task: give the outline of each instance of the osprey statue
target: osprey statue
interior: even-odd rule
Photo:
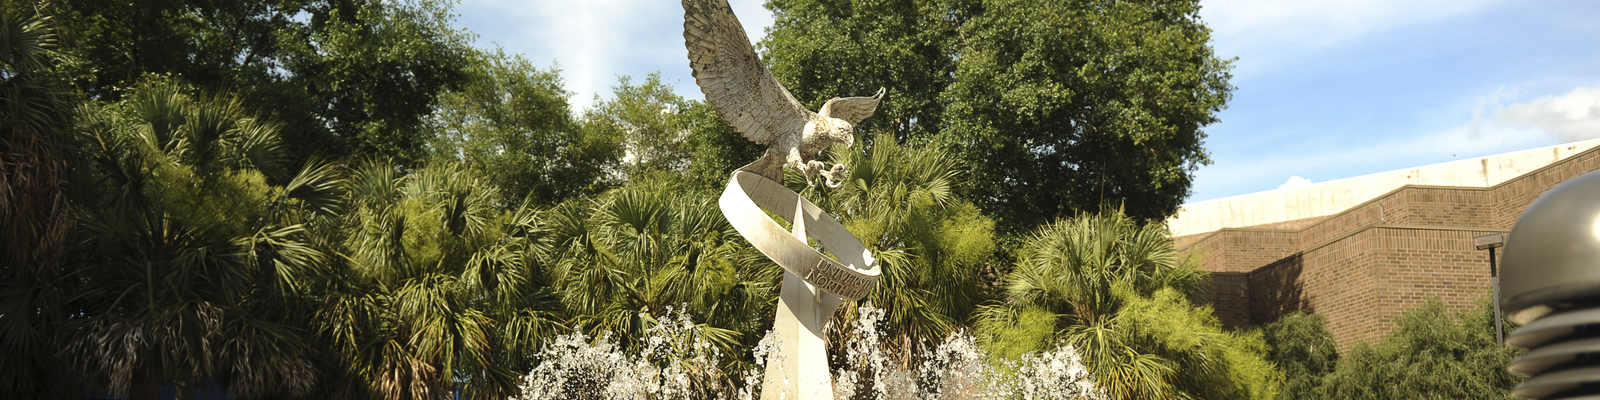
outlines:
[[[693,73],[709,104],[744,137],[769,147],[761,158],[733,172],[717,204],[732,227],[754,247],[785,270],[771,334],[780,347],[768,354],[761,392],[762,400],[833,400],[826,334],[836,309],[846,300],[860,300],[870,293],[882,273],[870,250],[829,213],[782,184],[785,165],[797,168],[814,187],[818,174],[826,179],[825,185],[836,188],[845,171],[842,165],[827,166],[812,158],[834,143],[853,144],[854,125],[872,115],[885,92],[882,88],[873,97],[835,98],[823,105],[819,113],[810,112],[782,87],[758,58],[743,29],[726,0],[681,0],[685,13],[684,36]],[[774,217],[791,222],[788,227],[781,226]],[[819,243],[827,253],[811,246],[811,242]]]
[[[854,126],[874,113],[885,92],[882,88],[872,97],[834,98],[823,105],[819,113],[810,112],[788,92],[762,63],[726,0],[681,0],[686,12],[684,34],[693,75],[710,105],[731,125],[744,136],[756,143],[770,146],[761,158],[739,169],[755,173],[781,183],[785,164],[800,170],[806,177],[808,185],[815,185],[814,175],[826,177],[828,187],[838,187],[834,179],[843,177],[844,167],[839,164],[830,169],[813,157],[834,143],[853,144]]]

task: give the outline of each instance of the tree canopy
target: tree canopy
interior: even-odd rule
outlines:
[[[77,286],[70,306],[77,311],[75,328],[64,332],[61,354],[75,359],[86,383],[136,397],[154,396],[162,383],[191,386],[210,381],[244,397],[304,395],[316,380],[292,305],[324,255],[308,241],[306,221],[331,212],[332,174],[315,164],[291,176],[281,165],[280,127],[247,112],[236,96],[200,93],[170,81],[158,80],[131,87],[122,102],[90,109],[84,118],[82,151],[92,166],[73,189],[80,200],[79,224],[69,258]]]
[[[534,205],[554,205],[571,198],[596,194],[616,185],[623,149],[619,132],[590,128],[590,124],[575,118],[568,102],[571,94],[563,88],[559,70],[552,68],[541,70],[519,55],[508,55],[498,48],[491,52],[474,52],[467,70],[469,80],[459,88],[441,94],[438,105],[424,122],[425,135],[433,140],[429,148],[435,162],[461,162],[481,171],[493,186],[501,189],[509,206],[527,201]]]
[[[435,0],[382,1],[378,0],[153,0],[147,1],[87,0],[42,3],[66,32],[64,49],[74,61],[66,72],[88,95],[114,101],[148,74],[169,74],[203,87],[241,92],[245,104],[284,124],[284,144],[294,166],[315,155],[335,159],[355,154],[374,154],[405,159],[420,157],[427,139],[421,127],[424,118],[432,112],[441,91],[463,85],[470,60],[469,34],[453,26],[447,3]]]
[[[742,370],[760,369],[783,271],[733,231],[715,203],[731,172],[766,150],[737,133],[705,102],[680,96],[659,74],[623,78],[589,109],[573,109],[559,66],[537,67],[519,55],[469,46],[472,34],[456,26],[447,0],[0,0],[0,249],[0,398],[71,398],[103,393],[138,400],[212,389],[234,398],[508,398],[523,392],[524,374],[564,365],[615,365],[554,359],[561,348],[631,352],[643,372],[692,367],[673,394],[759,388]],[[1291,316],[1259,330],[1225,331],[1202,302],[1205,277],[1158,222],[1186,197],[1195,167],[1207,162],[1203,132],[1230,98],[1230,62],[1214,55],[1196,0],[769,0],[777,23],[760,46],[775,75],[807,106],[890,88],[876,115],[859,125],[856,147],[834,146],[821,157],[849,167],[841,187],[808,186],[793,170],[784,183],[836,216],[879,260],[883,277],[865,300],[845,303],[829,331],[833,367],[868,359],[875,376],[920,365],[1037,365],[1045,360],[1082,362],[1083,389],[1118,399],[1496,397],[1517,380],[1502,369],[1513,352],[1493,347],[1485,333],[1487,310],[1450,315],[1436,301],[1406,315],[1390,339],[1339,354],[1315,314]],[[892,377],[896,382],[957,390],[955,375]],[[846,339],[881,340],[881,350],[852,354]],[[582,393],[601,393],[594,380],[559,383]],[[977,340],[992,359],[956,354]]]
[[[1131,217],[1158,219],[1172,214],[1188,195],[1195,168],[1210,161],[1203,147],[1204,127],[1213,123],[1231,95],[1230,62],[1212,53],[1209,31],[1200,20],[1198,0],[1143,2],[1096,0],[890,0],[876,1],[772,0],[768,4],[777,21],[761,45],[775,75],[803,102],[814,107],[833,97],[861,95],[884,85],[890,96],[862,129],[891,131],[902,142],[944,145],[960,155],[971,176],[965,193],[986,211],[999,217],[1006,232],[1020,232],[1056,217],[1097,210],[1100,204],[1122,204]]]

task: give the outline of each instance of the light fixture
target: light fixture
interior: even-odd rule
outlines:
[[[1508,318],[1523,325],[1505,338],[1505,344],[1529,350],[1510,363],[1508,371],[1530,376],[1511,391],[1520,398],[1554,399],[1597,398],[1600,393],[1600,234],[1594,227],[1600,219],[1600,172],[1592,172],[1568,180],[1552,188],[1529,205],[1515,223],[1505,243],[1501,283],[1505,291],[1498,302]]]

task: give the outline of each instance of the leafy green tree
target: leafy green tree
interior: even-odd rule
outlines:
[[[688,101],[678,114],[678,118],[688,131],[688,146],[692,150],[687,169],[682,177],[693,189],[716,192],[724,188],[734,170],[757,159],[766,151],[765,147],[748,140],[726,123],[709,104],[702,101]]]
[[[81,0],[48,3],[52,13],[62,21],[79,81],[92,96],[113,101],[145,74],[169,74],[201,87],[239,90],[251,108],[261,110],[285,125],[282,130],[291,165],[298,165],[315,153],[332,159],[354,154],[377,154],[409,161],[421,157],[426,138],[421,126],[442,90],[462,84],[470,53],[470,34],[452,27],[447,2],[432,0],[385,1],[375,0],[256,0],[234,1],[186,0]]]
[[[944,145],[961,154],[972,183],[965,193],[1000,221],[1003,232],[1022,232],[1054,217],[1092,210],[1106,202],[1123,204],[1131,216],[1156,219],[1171,214],[1188,194],[1194,169],[1210,161],[1203,149],[1203,127],[1212,124],[1230,96],[1230,62],[1213,55],[1208,31],[1200,21],[1198,1],[1131,2],[1108,0],[893,0],[871,1],[771,0],[776,22],[762,45],[774,73],[803,102],[815,106],[831,97],[869,93],[878,86],[889,87],[889,98],[863,127],[889,129],[905,141]]]
[[[1339,360],[1337,345],[1321,314],[1303,312],[1287,315],[1259,329],[1268,347],[1267,359],[1278,366],[1286,378],[1278,397],[1285,400],[1317,398],[1317,390],[1323,378],[1334,370]]]
[[[460,159],[481,170],[507,192],[508,201],[526,195],[537,204],[554,205],[570,198],[592,195],[634,180],[675,179],[687,182],[691,190],[720,190],[732,170],[756,158],[764,149],[732,130],[705,102],[682,99],[655,72],[636,85],[630,77],[622,77],[613,89],[614,99],[599,102],[575,121],[567,111],[566,95],[556,70],[539,71],[520,58],[497,53],[482,55],[471,71],[470,84],[441,96],[441,106],[428,123],[436,135],[435,156]]]
[[[654,163],[630,156],[628,170],[639,176],[670,177],[687,183],[691,190],[719,191],[725,186],[732,171],[757,159],[766,148],[747,139],[722,120],[713,107],[703,101],[682,99],[671,92],[669,87],[660,81],[659,74],[651,74],[641,85],[632,85],[625,79],[615,90],[616,99],[599,105],[588,113],[585,121],[589,130],[614,133],[606,136],[629,137],[627,145],[631,155],[639,148],[638,154],[659,154]]]
[[[945,129],[944,115],[949,99],[942,97],[947,87],[954,82],[955,52],[963,49],[959,28],[974,14],[980,12],[979,1],[953,0],[880,0],[866,1],[770,0],[765,5],[775,14],[774,24],[759,45],[772,72],[798,100],[815,110],[831,98],[868,95],[881,87],[888,88],[888,94],[871,117],[856,127],[862,132],[888,131],[902,142],[917,144],[925,142]]]
[[[1323,379],[1319,392],[1323,399],[1391,399],[1400,398],[1423,399],[1512,399],[1508,392],[1525,378],[1506,371],[1508,363],[1523,351],[1497,345],[1493,329],[1493,307],[1486,296],[1474,308],[1453,313],[1439,299],[1431,297],[1418,307],[1404,313],[1396,322],[1397,328],[1376,345],[1357,343],[1339,359],[1337,367]]]
[[[990,342],[1007,342],[1011,353],[1026,345],[1072,345],[1083,358],[1097,384],[1113,399],[1218,398],[1274,398],[1282,375],[1261,357],[1266,349],[1259,334],[1225,332],[1209,309],[1195,305],[1203,275],[1191,261],[1178,255],[1163,227],[1152,224],[1141,226],[1123,213],[1084,215],[1046,225],[1030,236],[1029,244],[1019,251],[1017,268],[1006,277],[1006,303],[987,306],[980,314],[978,331]],[[1038,330],[1040,312],[1054,314],[1054,337],[1050,340],[1009,341],[996,336]]]
[[[525,198],[537,205],[553,205],[572,197],[596,194],[615,185],[614,171],[619,170],[623,150],[621,133],[583,128],[573,119],[558,69],[540,70],[520,56],[511,56],[498,49],[478,54],[468,71],[468,83],[459,89],[441,95],[439,107],[426,123],[436,141],[433,150],[437,158],[460,161],[481,171],[492,185],[500,189],[512,205]]]
[[[319,276],[319,305],[311,319],[327,375],[314,390],[319,397],[396,399],[440,397],[457,388],[479,398],[503,398],[515,392],[522,371],[529,370],[542,342],[562,332],[560,309],[539,268],[538,212],[526,206],[507,212],[495,206],[499,193],[470,169],[443,163],[404,174],[387,162],[365,162],[351,174],[345,212],[333,232],[327,233],[340,261]]]
[[[63,184],[72,104],[59,81],[54,79],[57,38],[48,19],[16,1],[0,2],[0,29],[6,40],[0,43],[0,397],[21,398],[45,395],[65,369],[53,352],[60,345],[53,340],[64,317],[60,258],[67,240],[67,231],[72,221]]]
[[[609,138],[620,138],[625,154],[623,158],[623,171],[630,180],[638,180],[644,176],[660,173],[679,175],[688,168],[692,148],[688,138],[689,133],[679,113],[689,106],[689,102],[672,92],[672,87],[661,81],[660,73],[649,74],[641,84],[633,85],[629,76],[620,76],[618,85],[613,87],[614,99],[599,102],[584,113],[583,120],[585,135]]]
[[[1155,219],[1172,214],[1188,195],[1194,168],[1210,161],[1201,146],[1205,136],[1201,128],[1212,123],[1230,95],[1228,63],[1212,55],[1208,30],[1200,23],[1198,1],[1155,2],[1015,0],[993,3],[987,11],[963,26],[962,34],[969,40],[954,73],[960,77],[946,94],[953,100],[945,117],[952,128],[939,140],[969,150],[980,200],[1010,221],[1034,220],[1086,209],[1104,201],[1122,202],[1132,216]]]
[[[76,363],[90,386],[129,394],[130,399],[154,399],[159,385],[176,382],[181,392],[210,381],[239,398],[304,394],[317,378],[307,358],[304,334],[288,304],[303,292],[324,255],[309,244],[305,221],[332,213],[337,186],[329,168],[313,164],[291,176],[282,175],[278,125],[252,116],[236,96],[195,94],[174,82],[158,79],[133,87],[120,103],[91,106],[84,124],[83,152],[91,165],[74,187],[81,205],[81,229],[74,235],[72,273],[80,287],[72,306],[75,321],[62,355]],[[287,181],[286,185],[271,185],[267,181]]]
[[[968,319],[976,306],[987,299],[979,271],[991,261],[995,245],[992,220],[981,214],[974,205],[953,196],[962,179],[955,155],[938,148],[901,146],[891,135],[881,135],[868,146],[852,149],[836,145],[830,154],[832,160],[848,166],[849,174],[837,190],[819,186],[800,191],[807,197],[824,201],[824,208],[836,213],[847,229],[863,241],[882,267],[880,281],[866,299],[887,312],[882,324],[888,339],[898,348],[910,350],[902,357],[919,357],[924,346],[936,345]],[[845,327],[855,318],[856,307],[846,306],[836,322]],[[791,170],[790,183],[803,187],[804,178]]]

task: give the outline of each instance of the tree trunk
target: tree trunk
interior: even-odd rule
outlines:
[[[128,400],[158,400],[160,392],[160,382],[150,377],[149,371],[143,371],[135,374],[133,381],[130,386],[128,396]]]

